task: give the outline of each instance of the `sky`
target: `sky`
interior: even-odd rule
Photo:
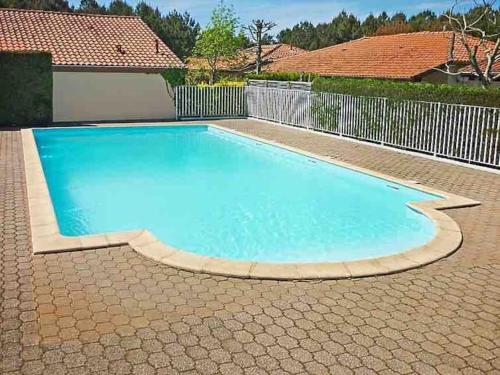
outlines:
[[[233,5],[236,12],[240,18],[241,24],[248,24],[252,19],[259,18],[276,22],[278,26],[274,29],[275,33],[286,27],[290,27],[301,21],[307,20],[313,23],[326,22],[343,10],[354,14],[362,19],[371,13],[377,14],[384,10],[391,14],[402,11],[409,15],[417,13],[423,10],[429,9],[439,14],[448,9],[455,0],[341,0],[337,1],[325,0],[225,0],[226,4]],[[144,0],[149,4],[160,9],[161,13],[167,13],[173,9],[189,12],[203,27],[208,21],[211,11],[219,2],[219,0]],[[462,7],[467,7],[472,1],[462,0]],[[135,6],[139,0],[127,0],[129,4]],[[79,5],[79,0],[69,0],[75,6]],[[97,0],[102,4],[108,4],[110,0]]]

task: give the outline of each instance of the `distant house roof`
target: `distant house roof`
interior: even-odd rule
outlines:
[[[265,70],[274,71],[294,71],[318,74],[324,76],[334,76],[395,79],[410,80],[415,79],[434,68],[442,66],[448,62],[466,63],[468,61],[467,52],[462,45],[458,36],[454,36],[453,32],[418,32],[392,35],[367,37],[309,52],[297,56],[279,60],[267,66]],[[470,43],[477,43],[478,39],[470,37]]]
[[[473,67],[469,64],[461,69],[460,70],[459,72],[465,75],[475,75],[475,71]],[[493,63],[492,66],[491,72],[494,74],[500,74],[500,59],[499,59]],[[484,60],[479,63],[479,66],[482,71],[486,70],[487,64],[487,62],[488,61]]]
[[[253,69],[256,63],[256,46],[244,49],[239,52],[239,53],[234,59],[221,61],[219,65],[219,69],[229,71],[247,71]],[[307,51],[287,44],[279,43],[280,44],[262,45],[262,60],[263,64],[267,64],[285,58],[298,55]],[[191,69],[207,69],[208,67],[204,59],[193,57],[188,60],[188,67]]]
[[[182,67],[182,62],[154,33],[139,17],[131,16],[120,16],[54,12],[34,10],[0,9],[0,51],[45,51],[51,53],[53,65],[57,67],[94,67],[152,69],[164,69],[170,67]]]
[[[288,44],[280,43],[279,44],[267,45],[262,45],[262,58],[263,62],[271,62],[279,60],[285,58],[299,55],[308,51]],[[251,47],[244,50],[245,55],[249,55],[248,59],[248,63],[255,64],[256,56],[256,47]]]

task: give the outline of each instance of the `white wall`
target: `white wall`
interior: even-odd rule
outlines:
[[[164,78],[159,74],[135,73],[89,72],[57,72],[53,72],[53,117],[55,122],[70,122],[110,120],[171,119],[175,118],[175,106],[172,98],[167,91],[167,87]]]

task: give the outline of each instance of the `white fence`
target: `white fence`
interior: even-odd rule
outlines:
[[[178,119],[185,118],[199,118],[222,117],[247,117],[246,102],[244,87],[209,87],[187,86],[178,86],[176,89],[176,115]]]
[[[301,90],[281,89],[257,86],[202,88],[184,86],[177,88],[177,114],[179,118],[236,117],[245,116],[339,135],[467,162],[496,167],[500,167],[500,108],[496,108],[414,101],[404,101],[384,98],[360,97],[339,94],[317,93]]]
[[[463,105],[427,102],[391,100],[386,98],[356,97],[347,95],[309,92],[300,90],[289,90],[255,87],[247,87],[246,91],[248,116],[289,125],[307,128],[405,149],[422,152],[437,156],[496,167],[500,167],[500,108],[493,108]]]
[[[250,80],[247,82],[247,86],[252,86],[272,88],[287,89],[291,89],[311,91],[312,87],[312,83],[310,82],[285,81],[264,80]]]

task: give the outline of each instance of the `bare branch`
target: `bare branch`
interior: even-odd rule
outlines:
[[[487,65],[485,69],[485,73],[487,76],[491,73],[493,68],[493,64],[498,60],[500,59],[500,55],[499,57],[498,54],[500,47],[500,37],[496,42],[492,54],[487,56]]]
[[[453,32],[450,47],[450,58],[444,69],[438,68],[434,69],[456,77],[461,73],[452,71],[449,64],[453,62],[455,49],[455,39],[457,35],[462,46],[467,52],[468,57],[473,75],[478,77],[483,87],[489,86],[493,80],[498,79],[498,75],[494,76],[492,72],[493,64],[497,61],[500,50],[499,33],[488,35],[486,30],[480,27],[481,23],[486,20],[496,25],[496,18],[493,8],[497,0],[490,0],[474,1],[477,7],[482,8],[479,15],[470,20],[466,13],[461,14],[454,11],[460,3],[456,0],[451,8],[444,16],[447,20]],[[490,40],[497,37],[496,44],[492,48]]]
[[[443,73],[444,73],[451,76],[459,76],[463,74],[460,72],[454,72],[451,70],[451,66],[449,64],[445,64],[445,68],[447,69],[436,68],[438,67],[432,69],[434,70]]]
[[[248,30],[252,39],[256,45],[256,73],[259,74],[261,70],[262,60],[262,40],[266,33],[276,26],[276,23],[269,21],[265,21],[261,19],[257,19],[252,21],[250,25],[246,26],[245,29]]]

